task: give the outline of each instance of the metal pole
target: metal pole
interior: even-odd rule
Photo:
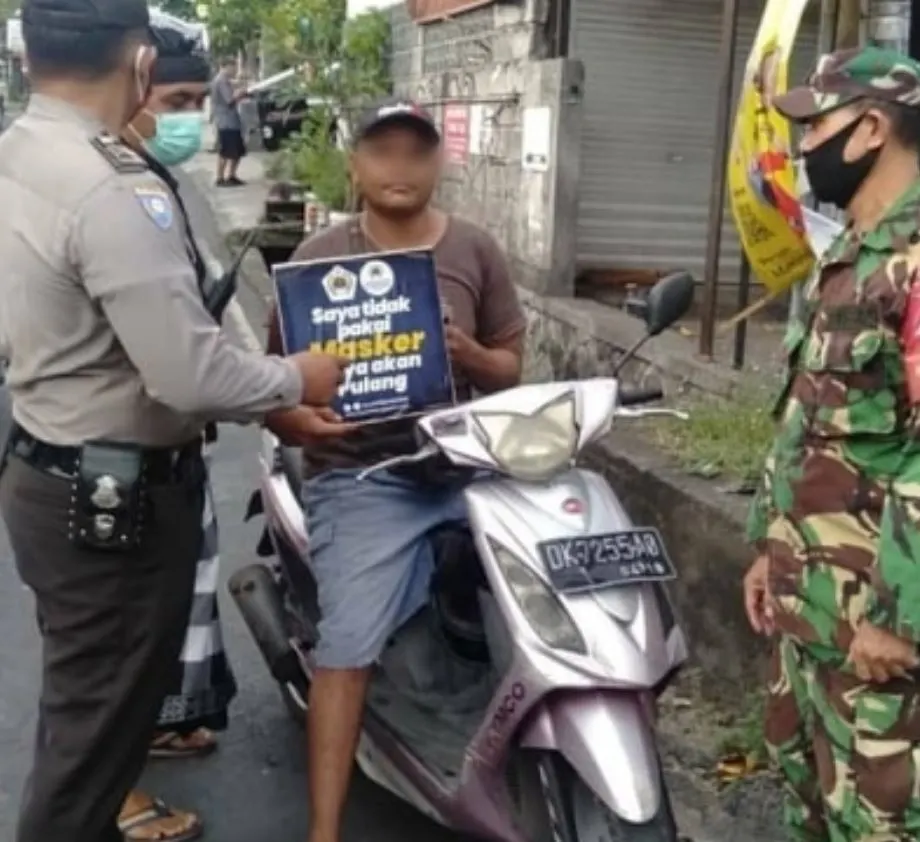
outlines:
[[[866,22],[867,30],[867,41],[878,45],[905,53],[909,51],[911,0],[870,0]]]
[[[739,276],[737,307],[737,312],[741,312],[748,306],[751,281],[751,267],[747,258],[743,255]],[[739,370],[743,368],[745,359],[747,319],[743,319],[736,324],[734,333],[733,368]]]
[[[736,33],[739,10],[739,0],[724,0],[722,19],[720,51],[720,67],[721,75],[717,106],[712,168],[712,178],[708,217],[708,232],[705,261],[704,298],[702,307],[699,352],[704,358],[713,359],[715,321],[717,314],[719,271],[722,227],[724,215],[727,156],[731,131],[733,80],[736,49]]]

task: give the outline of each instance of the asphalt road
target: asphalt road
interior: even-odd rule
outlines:
[[[279,696],[225,589],[221,590],[227,642],[241,690],[232,710],[230,730],[222,736],[220,749],[213,757],[198,761],[162,761],[149,765],[143,785],[169,802],[201,811],[206,822],[208,839],[217,842],[304,842],[307,822],[303,734],[287,719]],[[13,840],[18,797],[29,766],[36,696],[38,691],[39,641],[34,625],[32,597],[17,578],[5,533],[0,525],[0,840]],[[215,455],[213,476],[221,535],[221,551],[224,581],[237,568],[252,562],[260,528],[257,523],[243,524],[242,517],[257,474],[258,434],[254,429],[224,428]],[[460,838],[435,826],[358,775],[353,789],[346,822],[345,842],[402,842],[406,839],[424,839],[428,842],[454,842]],[[184,192],[199,234],[220,254],[220,238],[204,199],[188,181]],[[242,294],[243,308],[258,316],[258,303]]]

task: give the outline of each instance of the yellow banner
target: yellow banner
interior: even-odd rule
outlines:
[[[789,59],[802,16],[809,0],[768,0],[746,68],[732,139],[728,175],[731,208],[744,250],[754,274],[772,294],[781,293],[806,276],[812,268],[814,256],[810,247],[797,186],[797,175],[791,159],[793,155],[790,124],[771,108],[772,97],[787,90]]]

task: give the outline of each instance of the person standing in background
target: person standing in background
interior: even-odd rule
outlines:
[[[239,163],[246,154],[242,120],[239,110],[239,103],[247,96],[244,90],[235,86],[233,75],[236,62],[232,59],[224,59],[211,85],[211,105],[214,122],[217,133],[217,149],[218,159],[216,179],[216,185],[220,187],[242,186],[243,182],[238,177]]]
[[[213,731],[223,731],[228,725],[228,708],[238,689],[224,649],[216,590],[218,581],[218,532],[211,481],[207,481],[202,537],[192,610],[179,668],[164,702],[149,753],[153,759],[181,759],[207,755],[218,746]],[[205,290],[214,279],[210,277],[208,264],[195,237],[179,191],[178,182],[168,168],[179,166],[192,158],[201,148],[204,125],[204,109],[212,70],[198,43],[174,28],[153,22],[149,31],[158,56],[152,68],[150,93],[145,103],[121,134],[125,142],[148,162],[151,169],[169,188],[183,221],[189,254],[193,259],[200,287]],[[126,842],[186,842],[201,835],[203,825],[195,814],[173,808],[139,790],[133,790],[124,802],[118,823]],[[205,446],[205,460],[210,474],[210,452]]]

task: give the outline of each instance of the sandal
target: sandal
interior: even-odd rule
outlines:
[[[217,740],[213,732],[206,728],[200,728],[186,735],[170,731],[158,732],[153,738],[149,751],[150,757],[158,759],[179,759],[204,756],[213,752],[217,747]]]
[[[199,838],[203,832],[202,822],[194,814],[169,808],[165,803],[158,799],[151,799],[140,811],[126,816],[123,814],[118,817],[118,827],[126,842],[188,842]]]

